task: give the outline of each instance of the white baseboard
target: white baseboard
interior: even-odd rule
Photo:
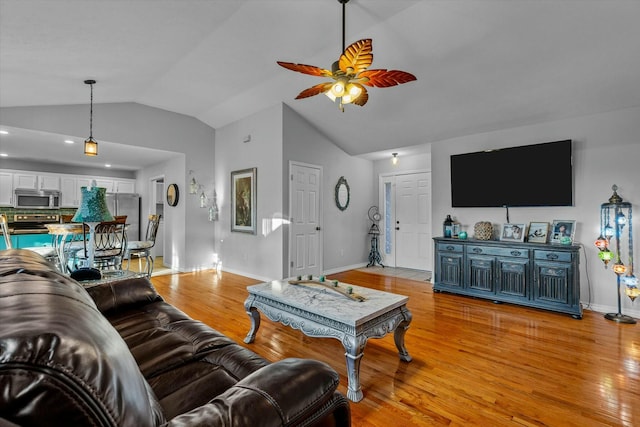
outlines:
[[[609,313],[617,313],[618,309],[617,307],[602,305],[598,305],[592,304],[587,308],[583,303],[583,309],[587,309],[593,311],[604,314]],[[635,310],[623,307],[621,311],[623,315],[627,315],[635,318],[640,321],[640,310]]]
[[[350,270],[366,267],[367,263],[364,263],[360,264],[355,264],[353,265],[340,267],[328,270],[325,270],[324,273],[325,275],[334,274]]]

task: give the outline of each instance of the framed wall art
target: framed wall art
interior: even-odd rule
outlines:
[[[549,224],[548,222],[530,222],[530,223],[527,235],[527,241],[534,243],[546,243],[548,238]]]
[[[250,168],[231,172],[231,232],[240,232],[256,234],[257,226],[256,222],[257,202],[256,180],[257,178],[257,168]]]
[[[520,242],[524,242],[525,230],[525,224],[507,223],[503,225],[502,231],[500,235],[500,240],[505,241]]]
[[[572,244],[574,239],[576,220],[554,220],[552,224],[551,233],[551,243],[562,244]]]

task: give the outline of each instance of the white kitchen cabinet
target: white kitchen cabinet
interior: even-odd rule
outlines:
[[[135,193],[135,180],[114,180],[114,192],[119,193]]]
[[[100,178],[95,178],[97,187],[106,188],[106,193],[110,193],[114,192],[114,180],[112,179]]]
[[[13,173],[0,172],[0,206],[13,206]]]
[[[60,190],[61,186],[60,181],[60,176],[56,174],[36,174],[20,172],[15,174],[14,173],[13,187],[16,189],[50,190]]]
[[[61,177],[61,207],[79,207],[81,200],[81,188],[90,186],[91,179],[87,177],[83,177],[68,175]]]

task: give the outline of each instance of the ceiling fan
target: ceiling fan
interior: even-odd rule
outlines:
[[[299,93],[295,99],[300,99],[324,93],[333,101],[338,100],[340,110],[344,112],[344,104],[352,104],[363,106],[367,103],[369,95],[364,86],[375,87],[390,87],[416,80],[413,74],[398,70],[376,69],[366,70],[373,63],[372,39],[361,39],[344,48],[345,42],[345,7],[349,0],[338,0],[342,5],[342,36],[343,52],[338,60],[332,64],[331,70],[323,69],[316,66],[277,61],[279,65],[290,70],[314,76],[331,78],[333,81],[321,83],[306,89]]]

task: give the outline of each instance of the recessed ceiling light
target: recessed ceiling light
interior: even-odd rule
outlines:
[[[65,140],[63,141],[67,144],[73,144],[76,142],[72,140]]]
[[[0,130],[0,134],[6,135],[10,133],[9,132],[5,130]]]
[[[111,164],[105,164],[106,169],[107,168],[110,168],[111,166]]]

